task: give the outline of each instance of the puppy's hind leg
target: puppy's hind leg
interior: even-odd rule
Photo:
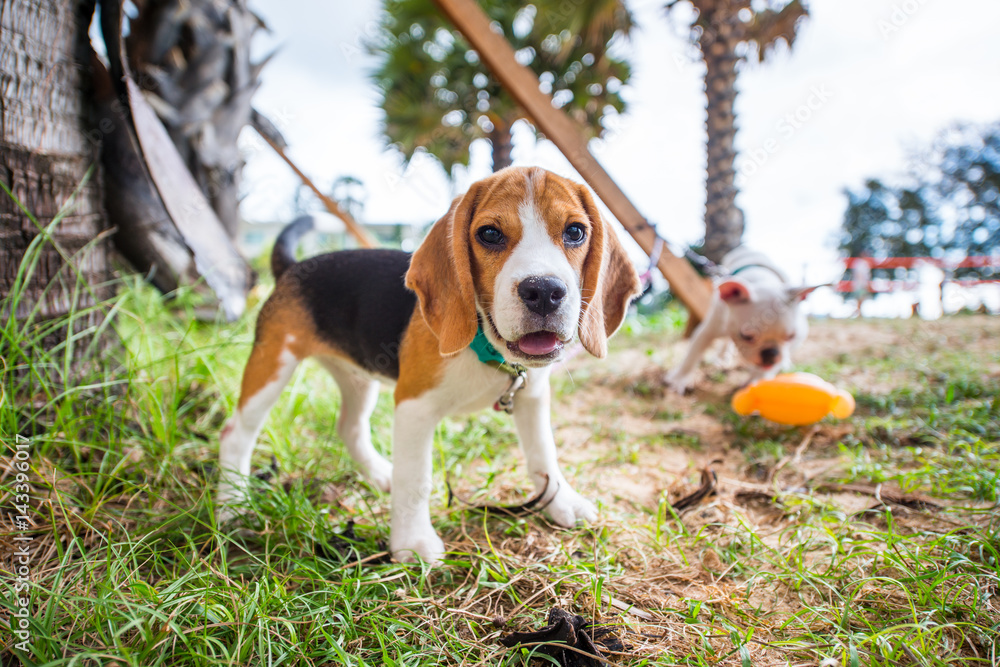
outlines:
[[[392,465],[376,451],[372,443],[370,418],[376,406],[379,390],[379,382],[352,370],[339,360],[327,357],[320,359],[324,366],[331,373],[341,392],[341,406],[336,428],[349,453],[367,479],[384,492],[389,492],[391,487]]]
[[[236,410],[223,429],[220,438],[219,464],[220,474],[216,501],[219,521],[226,520],[238,514],[235,506],[245,501],[252,454],[260,431],[271,409],[290,379],[300,360],[284,343],[280,336],[261,336],[259,332],[243,375],[240,399]]]

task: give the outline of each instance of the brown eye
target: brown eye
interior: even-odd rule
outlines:
[[[477,230],[476,237],[485,246],[501,246],[505,243],[505,238],[502,232],[494,226],[489,225],[481,227]]]
[[[755,336],[751,334],[746,334],[741,332],[739,335],[741,339],[745,342],[749,343],[753,343],[755,339]]]
[[[580,245],[586,237],[586,229],[581,223],[572,223],[565,228],[563,235],[563,240],[566,245]]]

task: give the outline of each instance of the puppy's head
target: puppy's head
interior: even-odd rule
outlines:
[[[417,293],[422,315],[438,338],[441,355],[451,355],[469,346],[480,325],[490,343],[510,362],[538,368],[558,359],[567,343],[577,335],[588,352],[602,358],[607,352],[607,339],[623,322],[629,300],[638,292],[638,279],[613,230],[603,221],[587,188],[538,168],[508,168],[474,184],[465,195],[454,201],[447,215],[437,222],[414,254],[405,284]]]
[[[789,347],[797,343],[804,334],[803,318],[799,310],[799,304],[819,286],[808,287],[766,286],[754,284],[735,278],[729,278],[718,285],[717,289],[720,297],[730,310],[728,335],[732,338],[740,353],[746,360],[763,369],[770,369],[780,364],[788,355]]]

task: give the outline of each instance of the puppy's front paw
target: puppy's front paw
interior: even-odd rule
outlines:
[[[693,378],[691,374],[683,375],[674,370],[668,373],[664,378],[666,385],[672,390],[680,395],[684,395],[689,392],[693,383]]]
[[[579,521],[594,522],[597,518],[598,514],[596,506],[563,482],[552,501],[547,504],[546,511],[554,522],[563,527],[572,527]]]
[[[433,566],[440,563],[445,553],[445,546],[443,542],[433,529],[429,527],[422,529],[409,529],[401,531],[393,530],[390,536],[390,548],[393,558],[400,562],[416,562],[418,558],[429,565]]]

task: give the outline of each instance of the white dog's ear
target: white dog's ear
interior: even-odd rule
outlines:
[[[445,356],[454,354],[467,347],[472,342],[478,327],[468,234],[479,195],[477,183],[464,196],[454,201],[447,214],[434,224],[424,240],[414,253],[405,280],[406,286],[417,294],[421,313],[431,330],[438,337],[440,353]]]
[[[805,300],[812,292],[821,287],[829,286],[827,284],[823,284],[819,285],[788,288],[786,292],[787,298],[790,303],[801,302]]]
[[[753,300],[751,291],[748,285],[737,279],[730,278],[726,280],[718,285],[717,290],[721,299],[729,304],[739,304],[748,303]]]
[[[579,186],[578,194],[591,224],[592,229],[588,253],[583,265],[581,293],[583,299],[579,324],[579,339],[584,348],[593,356],[603,358],[607,355],[607,340],[621,325],[626,315],[629,302],[641,291],[637,273],[612,227],[604,221],[589,190],[584,186]]]

